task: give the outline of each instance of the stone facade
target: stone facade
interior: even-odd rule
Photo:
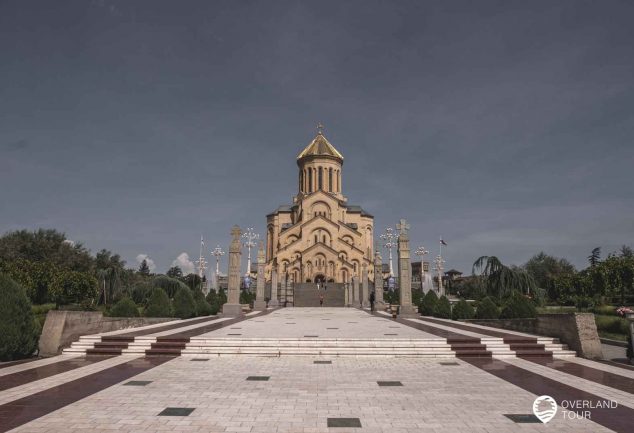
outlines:
[[[349,283],[355,275],[360,280],[363,264],[370,268],[369,278],[374,280],[373,253],[373,216],[358,206],[349,205],[342,191],[342,173],[343,157],[319,131],[316,137],[298,156],[297,163],[299,168],[298,191],[291,206],[282,206],[267,216],[266,255],[266,278],[270,282],[273,268],[277,268],[279,275],[285,274],[295,282],[326,282]]]

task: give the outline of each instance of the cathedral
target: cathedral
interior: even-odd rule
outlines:
[[[297,283],[348,283],[354,278],[361,278],[363,270],[367,270],[369,278],[373,280],[373,216],[357,205],[350,205],[343,194],[342,169],[344,157],[325,137],[320,126],[316,136],[297,157],[298,173],[297,193],[291,205],[282,206],[267,216],[266,247],[266,268],[267,280],[271,278],[273,270],[285,280]]]

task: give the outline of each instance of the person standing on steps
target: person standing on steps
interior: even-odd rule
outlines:
[[[369,299],[371,310],[372,313],[374,311],[375,297],[375,293],[373,290],[370,295]]]
[[[323,294],[320,294],[319,299],[320,303],[320,307],[323,307],[324,298]]]

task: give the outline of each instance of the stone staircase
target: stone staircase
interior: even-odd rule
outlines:
[[[297,283],[293,285],[293,301],[295,307],[319,307],[319,296],[324,295],[324,307],[344,307],[345,298],[344,285],[340,283],[326,283],[327,290],[320,289],[318,291],[315,283]]]

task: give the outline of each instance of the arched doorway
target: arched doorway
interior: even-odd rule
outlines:
[[[324,275],[323,274],[319,274],[315,276],[314,281],[316,283],[325,283],[326,281],[326,279]]]

